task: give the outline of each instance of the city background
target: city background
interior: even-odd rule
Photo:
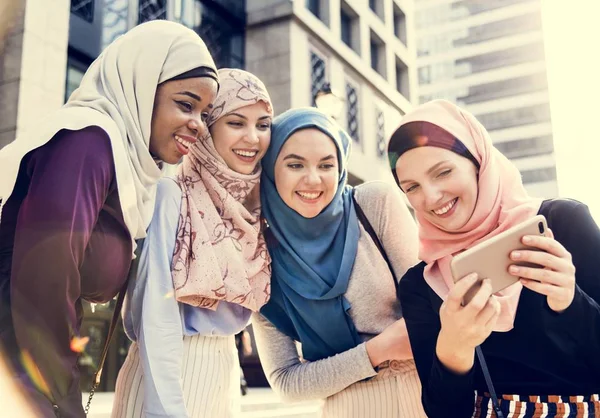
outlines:
[[[22,10],[14,15],[0,55],[0,148],[30,127],[41,117],[62,105],[79,83],[86,69],[108,43],[135,25],[155,18],[179,21],[202,35],[219,67],[244,68],[261,78],[271,94],[276,114],[297,106],[318,106],[335,118],[349,133],[353,140],[349,182],[354,185],[371,180],[391,181],[386,156],[387,140],[411,106],[436,98],[449,99],[471,111],[489,131],[497,148],[518,166],[527,190],[534,196],[550,198],[560,196],[577,198],[590,205],[597,220],[600,200],[596,195],[594,167],[600,147],[593,121],[598,118],[597,45],[600,35],[595,18],[600,10],[593,0],[571,0],[568,4],[555,0],[90,0],[22,0]],[[264,388],[267,384],[255,351],[241,360],[251,390],[244,402],[244,417],[314,417],[316,402],[282,407],[275,394]],[[94,371],[92,367],[101,350],[113,306],[86,306],[84,329],[90,340],[81,364],[86,374],[81,389],[88,389]],[[127,352],[128,341],[121,330],[113,341],[101,388],[107,394],[101,394],[91,416],[100,417],[108,409],[117,374]]]

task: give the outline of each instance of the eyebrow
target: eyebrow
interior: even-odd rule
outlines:
[[[431,167],[428,169],[426,173],[429,174],[434,171],[440,166],[448,162],[447,160],[443,160],[445,161],[441,161],[435,164]],[[404,184],[406,183],[413,182],[413,180],[408,179],[406,180],[400,181],[400,184]]]
[[[288,159],[296,159],[304,161],[306,161],[306,158],[303,157],[296,154],[289,154],[283,158],[284,161]],[[323,161],[334,159],[335,159],[335,156],[333,155],[329,155],[320,159],[321,163]]]
[[[200,102],[201,101],[202,101],[201,97],[195,94],[188,91],[183,91],[181,92],[176,93],[178,94],[185,95],[190,97]]]
[[[232,112],[226,115],[227,116],[236,116],[245,120],[247,120],[247,117],[241,114],[234,112]],[[271,117],[270,115],[266,115],[259,118],[259,120],[261,120],[270,119]]]

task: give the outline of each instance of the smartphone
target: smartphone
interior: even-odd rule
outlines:
[[[525,262],[517,262],[511,259],[510,255],[512,251],[524,249],[542,251],[537,248],[525,246],[522,242],[522,237],[526,235],[536,235],[545,236],[547,229],[546,218],[542,215],[538,215],[501,233],[453,257],[450,265],[454,283],[472,273],[477,273],[479,279],[465,295],[463,302],[464,306],[472,299],[480,287],[483,280],[487,278],[491,281],[492,293],[496,293],[517,282],[519,278],[508,273],[509,265],[518,265],[530,267],[540,267],[539,265]]]

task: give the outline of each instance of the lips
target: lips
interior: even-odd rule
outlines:
[[[187,155],[189,152],[189,147],[195,143],[196,141],[197,143],[197,138],[185,135],[175,135],[174,137],[177,148],[179,152],[183,155]]]
[[[440,216],[448,215],[450,211],[454,208],[458,200],[458,198],[456,198],[451,201],[447,203],[439,209],[433,210],[432,211],[435,215]]]
[[[255,161],[259,153],[259,151],[254,149],[232,149],[233,153],[242,161],[247,163],[251,163]]]
[[[301,200],[307,203],[313,203],[319,200],[319,198],[323,195],[323,191],[295,191],[296,195],[300,197]]]

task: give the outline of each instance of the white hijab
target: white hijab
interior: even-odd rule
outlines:
[[[199,67],[207,67],[217,71],[214,62],[204,42],[194,31],[180,24],[167,21],[151,21],[138,26],[111,43],[91,65],[84,76],[80,86],[71,96],[66,104],[0,151],[0,199],[4,204],[12,194],[22,158],[29,152],[45,144],[63,129],[78,130],[91,126],[101,127],[110,137],[114,160],[117,184],[124,220],[133,240],[145,237],[154,207],[156,192],[156,184],[161,175],[161,171],[149,152],[149,143],[155,93],[159,84],[181,74]]]

